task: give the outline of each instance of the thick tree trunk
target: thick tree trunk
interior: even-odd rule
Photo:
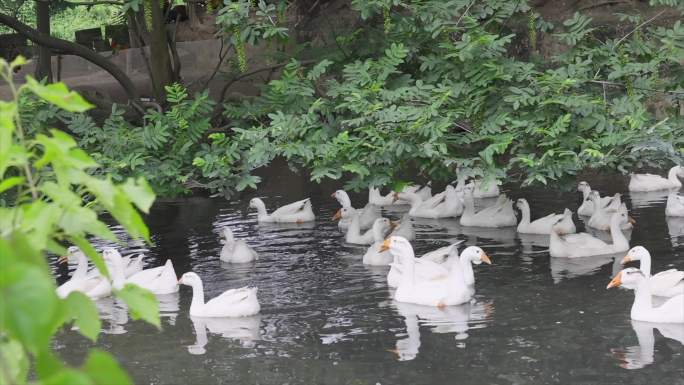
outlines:
[[[155,92],[157,93],[156,98],[158,103],[165,103],[165,97],[164,86],[169,85],[174,81],[170,55],[167,43],[167,35],[164,14],[159,0],[152,0],[148,2],[151,8],[152,27],[150,33],[150,40],[151,66]]]
[[[35,75],[37,79],[47,78],[48,82],[52,82],[51,57],[51,51],[49,47],[40,45],[38,51],[38,58]],[[37,29],[42,35],[50,36],[50,4],[48,0],[36,0],[35,5],[37,25]]]
[[[72,54],[83,58],[100,67],[106,71],[119,82],[130,100],[135,107],[142,111],[139,101],[139,96],[136,88],[130,78],[118,67],[110,61],[97,53],[88,48],[81,45],[47,35],[42,34],[33,28],[6,14],[0,13],[0,24],[3,24],[13,29],[18,33],[27,38],[37,45],[43,46],[61,51],[68,54]]]

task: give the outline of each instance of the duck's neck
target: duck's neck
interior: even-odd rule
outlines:
[[[463,214],[465,216],[470,216],[475,214],[475,212],[474,201],[472,193],[466,193],[464,196],[464,206],[465,206]]]
[[[382,197],[381,196],[379,191],[380,190],[374,187],[370,187],[369,190],[369,201],[373,201],[372,200]]]
[[[192,284],[192,289],[193,293],[190,310],[190,314],[197,313],[192,310],[195,308],[200,308],[205,305],[204,298],[203,282],[200,279]]]
[[[385,236],[384,232],[384,228],[381,224],[375,223],[372,228],[374,240],[377,244],[377,242],[381,242],[384,240]]]
[[[585,199],[586,201],[589,196],[592,189],[585,187],[581,190],[582,192],[584,201]]]
[[[678,177],[679,166],[673,166],[669,171],[668,176],[668,180],[674,184],[680,186],[681,186],[681,183]]]
[[[640,262],[640,269],[642,272],[647,278],[651,276],[651,258],[650,254],[646,253],[645,255],[641,257]]]
[[[625,236],[621,229],[621,224],[619,218],[615,214],[611,220],[610,231],[613,244],[613,248],[616,250],[625,250],[629,249],[629,242]]]
[[[529,225],[531,221],[530,218],[530,209],[528,204],[523,204],[521,210],[520,208],[522,215],[521,224]]]
[[[352,212],[352,215],[350,219],[349,226],[347,230],[350,233],[359,233],[361,232],[360,221],[360,216],[357,212]]]
[[[635,295],[635,299],[631,310],[632,314],[639,313],[646,313],[652,311],[652,302],[650,286],[649,279],[643,279],[638,285],[634,291]]]
[[[83,252],[79,252],[78,255],[78,261],[77,266],[72,276],[72,280],[74,278],[80,278],[84,277],[87,273],[88,267],[88,260],[86,256]]]
[[[109,267],[111,267],[110,271],[110,275],[112,282],[112,286],[117,290],[122,288],[125,284],[125,275],[124,270],[123,261],[120,257],[115,259]]]
[[[339,190],[337,195],[337,199],[340,204],[343,208],[350,208],[352,207],[350,198],[346,192],[342,190]]]
[[[474,273],[472,263],[469,258],[466,257],[462,255],[459,258],[465,282],[468,285],[474,285]]]
[[[466,184],[466,178],[461,176],[458,177],[456,188],[455,186],[456,191],[462,191],[464,188]]]
[[[255,200],[255,205],[258,215],[259,218],[265,218],[269,217],[268,213],[265,206],[264,202],[260,200]]]

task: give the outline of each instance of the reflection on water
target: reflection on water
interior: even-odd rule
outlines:
[[[492,257],[493,265],[475,268],[476,296],[472,304],[441,309],[394,303],[386,282],[387,267],[363,266],[361,259],[367,247],[346,245],[336,223],[329,220],[340,205],[329,195],[339,186],[321,187],[284,174],[260,191],[272,208],[310,195],[318,220],[308,224],[257,224],[255,213],[246,209],[250,196],[236,202],[199,198],[157,203],[148,218],[154,246],[129,242],[122,254],[146,252],[146,267],[160,266],[170,257],[179,276],[192,269],[203,278],[206,300],[228,289],[256,285],[262,309],[260,316],[241,319],[196,319],[188,316],[192,290],[183,286],[177,294],[159,297],[162,326],[161,331],[129,317],[124,304],[110,298],[96,301],[103,320],[103,332],[95,345],[116,355],[137,383],[174,384],[190,383],[207,384],[345,384],[349,383],[414,384],[495,384],[680,383],[684,375],[684,348],[672,327],[657,325],[650,330],[652,344],[631,325],[629,314],[634,294],[626,290],[605,290],[610,277],[620,268],[621,255],[568,259],[548,257],[548,237],[516,234],[515,228],[494,229],[461,227],[457,219],[413,220],[418,239],[413,243],[416,256],[463,239],[460,249],[477,243]],[[636,206],[631,213],[638,223],[631,233],[631,245],[645,245],[653,256],[653,271],[684,267],[684,219],[664,217],[665,200],[650,200],[648,204],[624,194],[627,204]],[[509,189],[510,198],[527,197],[533,213],[561,212],[566,206],[575,212],[582,200],[577,193],[532,189]],[[227,225],[259,253],[259,260],[248,264],[224,264],[218,259],[222,245],[217,232]],[[57,338],[54,347],[70,364],[79,365],[90,343],[69,329]],[[635,333],[640,347],[614,351],[631,367],[649,365],[643,371],[626,372],[609,352],[616,347],[635,345]],[[67,279],[67,267],[52,265],[60,281]],[[366,194],[352,195],[352,202],[359,208],[366,202]],[[383,213],[398,220],[408,206]],[[582,220],[575,220],[579,231],[585,231]],[[600,189],[602,184],[589,180],[593,187]],[[604,196],[621,191],[602,191]]]
[[[671,340],[676,341],[680,344],[684,344],[684,324],[652,323],[632,320],[631,325],[637,338],[638,345],[627,347],[623,349],[611,349],[613,356],[618,360],[621,367],[627,369],[640,369],[653,363],[656,351],[656,347],[654,331],[658,330],[663,337]]]
[[[666,202],[669,191],[664,189],[663,191],[641,192],[631,192],[629,195],[631,203],[633,208],[640,208],[657,207],[662,206],[662,204]]]
[[[242,347],[250,348],[254,346],[254,342],[260,338],[260,327],[261,317],[258,315],[248,317],[222,318],[190,317],[192,322],[196,338],[195,344],[187,346],[189,354],[200,355],[207,353],[205,347],[208,342],[208,337],[207,330],[212,334],[220,336],[220,338],[235,340],[239,341]]]
[[[484,323],[492,317],[494,308],[492,303],[477,302],[442,308],[429,307],[392,301],[392,305],[404,319],[405,325],[405,332],[397,334],[396,348],[392,352],[396,353],[398,361],[406,361],[415,359],[419,352],[421,344],[421,335],[420,326],[424,326],[427,331],[440,334],[453,333],[455,341],[462,341],[468,338],[468,330],[472,328],[484,327]],[[465,344],[461,342],[454,342],[455,346],[464,348]]]

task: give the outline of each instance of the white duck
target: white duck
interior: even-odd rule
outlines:
[[[610,232],[613,243],[609,244],[587,233],[570,234],[563,236],[560,233],[561,228],[554,226],[550,234],[549,251],[551,257],[572,258],[576,258],[618,253],[629,249],[629,242],[621,230],[620,225],[625,218],[627,217],[625,213],[614,213],[611,222]]]
[[[589,184],[585,181],[581,181],[578,185],[577,190],[583,193],[583,200],[582,204],[577,211],[578,215],[583,216],[590,216],[594,214],[595,208],[594,204],[589,198],[590,193],[596,190],[592,190]],[[599,194],[600,203],[600,207],[604,207],[608,205],[613,199],[613,197],[602,197],[601,198]]]
[[[680,166],[674,166],[669,170],[667,179],[659,175],[649,174],[632,174],[629,183],[629,191],[636,192],[656,191],[661,190],[678,189],[682,187],[682,184],[679,178],[684,178],[684,167]]]
[[[360,217],[353,208],[343,207],[337,212],[333,218],[333,220],[349,218],[350,219],[349,224],[346,230],[345,238],[345,242],[352,244],[368,245],[373,243],[373,230],[372,228],[364,232],[361,232]]]
[[[619,272],[610,282],[607,287],[608,288],[623,286],[635,290],[635,298],[630,313],[631,319],[639,321],[671,323],[684,323],[684,294],[675,296],[669,299],[657,307],[653,307],[652,298],[651,283],[638,268],[626,268]]]
[[[517,219],[513,210],[512,201],[504,195],[500,195],[496,204],[476,212],[475,211],[472,186],[467,186],[464,190],[464,196],[465,208],[459,222],[463,226],[492,227],[504,227],[517,225]]]
[[[619,226],[624,230],[632,228],[635,221],[628,214],[628,210],[625,204],[618,199],[614,199],[612,203],[606,207],[595,210],[594,214],[590,218],[587,223],[587,226],[596,229],[606,231],[610,229],[610,223],[612,216],[615,212],[626,214],[626,219]],[[595,202],[598,195],[593,192],[589,197]]]
[[[399,193],[395,193],[395,198],[410,202],[410,206],[409,215],[413,217],[438,219],[436,218],[444,218],[447,213],[444,210],[444,203],[445,193],[441,193],[430,199],[423,201],[417,194],[409,192],[401,192]]]
[[[442,307],[467,303],[472,297],[471,292],[466,284],[461,263],[453,263],[448,267],[429,261],[421,261],[412,256],[412,247],[408,241],[400,237],[391,237],[382,243],[382,250],[392,250],[392,254],[398,255],[402,271],[402,279],[394,294],[394,299],[399,302],[413,303],[421,305]],[[431,279],[421,279],[416,273],[419,269],[431,271],[430,275]],[[416,264],[425,264],[425,267],[417,268]],[[411,253],[399,251],[411,249]]]
[[[516,230],[520,233],[529,234],[550,234],[554,225],[558,224],[558,228],[561,234],[568,234],[576,232],[576,227],[572,219],[572,212],[566,208],[563,214],[551,214],[533,221],[530,220],[530,208],[526,199],[521,198],[516,201],[516,207],[522,212],[522,218]]]
[[[387,250],[381,250],[381,246],[386,235],[391,229],[391,222],[386,218],[378,218],[375,222],[372,228],[374,242],[367,250],[363,257],[363,264],[376,266],[389,265],[392,261],[392,256]]]
[[[394,229],[390,235],[395,236],[400,236],[410,241],[414,241],[416,236],[415,231],[413,225],[412,219],[407,212],[402,218],[398,224],[396,224]]]
[[[337,200],[343,208],[347,208],[350,212],[358,214],[360,217],[360,225],[361,229],[367,229],[371,227],[375,220],[381,216],[381,212],[380,207],[369,202],[363,209],[359,210],[353,208],[351,201],[347,193],[343,190],[337,190],[330,196]],[[351,221],[351,216],[341,217],[338,225],[340,229],[346,229],[349,225]],[[337,217],[340,212],[339,209],[334,218]]]
[[[250,200],[249,207],[257,209],[258,215],[258,222],[263,223],[302,223],[315,221],[315,216],[313,212],[311,203],[309,198],[283,206],[268,214],[264,202],[259,198],[254,198]]]
[[[233,232],[229,227],[224,227],[221,231],[223,246],[220,253],[220,260],[224,262],[233,263],[244,263],[251,262],[258,259],[258,254],[243,240],[239,239],[235,239]]]
[[[633,261],[640,261],[640,266],[639,268],[645,277],[649,277],[651,293],[652,295],[662,297],[671,297],[679,295],[684,295],[684,271],[680,271],[675,269],[671,269],[663,271],[651,276],[651,256],[648,250],[642,246],[636,246],[629,250],[621,261],[623,265]]]
[[[476,246],[467,247],[459,256],[457,246],[464,241],[460,241],[453,244],[425,254],[416,260],[414,267],[414,279],[421,280],[430,280],[442,274],[443,270],[434,268],[435,264],[440,265],[448,269],[455,263],[460,263],[465,283],[473,296],[474,292],[474,284],[475,282],[472,264],[478,265],[483,262],[491,265],[491,260],[483,250]],[[413,250],[400,246],[393,253],[394,260],[387,277],[389,287],[397,288],[401,282],[404,268],[400,261],[409,256],[413,256]]]
[[[76,291],[81,292],[92,298],[97,298],[103,296],[102,292],[108,290],[109,282],[99,274],[88,274],[88,260],[84,253],[76,246],[72,246],[68,248],[68,255],[60,257],[57,262],[62,263],[68,262],[69,258],[77,258],[78,262],[77,267],[70,279],[61,285],[56,290],[56,294],[61,298],[66,298],[70,293]]]
[[[666,216],[673,217],[684,217],[684,196],[680,196],[673,192],[668,195],[666,207]]]
[[[112,267],[111,275],[113,288],[118,290],[128,283],[134,284],[148,290],[154,294],[162,295],[174,293],[178,291],[178,283],[176,274],[170,259],[166,261],[165,265],[153,268],[143,270],[127,278],[124,276],[124,268],[122,258],[119,252],[113,248],[105,248],[103,252],[103,257]]]
[[[260,305],[257,298],[257,288],[244,287],[236,289],[228,290],[205,303],[203,284],[201,279],[195,272],[186,272],[178,282],[192,287],[193,293],[189,314],[193,317],[243,317],[258,314],[260,310]]]

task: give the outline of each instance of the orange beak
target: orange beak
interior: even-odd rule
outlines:
[[[483,253],[481,256],[481,260],[485,263],[491,265],[492,263],[490,257],[486,254]]]
[[[57,261],[59,264],[63,264],[68,262],[68,256],[60,256]]]
[[[632,261],[631,257],[629,255],[625,255],[627,256],[624,256],[621,262],[622,265],[624,265]]]
[[[389,245],[390,241],[389,239],[385,239],[382,244],[379,250],[379,252],[383,252],[389,250],[390,246]]]
[[[340,220],[342,218],[341,209],[338,209],[338,210],[334,215],[332,218],[333,221]]]
[[[609,289],[613,287],[617,287],[621,286],[622,282],[621,281],[622,272],[619,272],[610,282],[607,286],[607,289]]]
[[[628,217],[628,222],[632,224],[632,225],[636,225],[636,221],[633,217],[629,216]]]

